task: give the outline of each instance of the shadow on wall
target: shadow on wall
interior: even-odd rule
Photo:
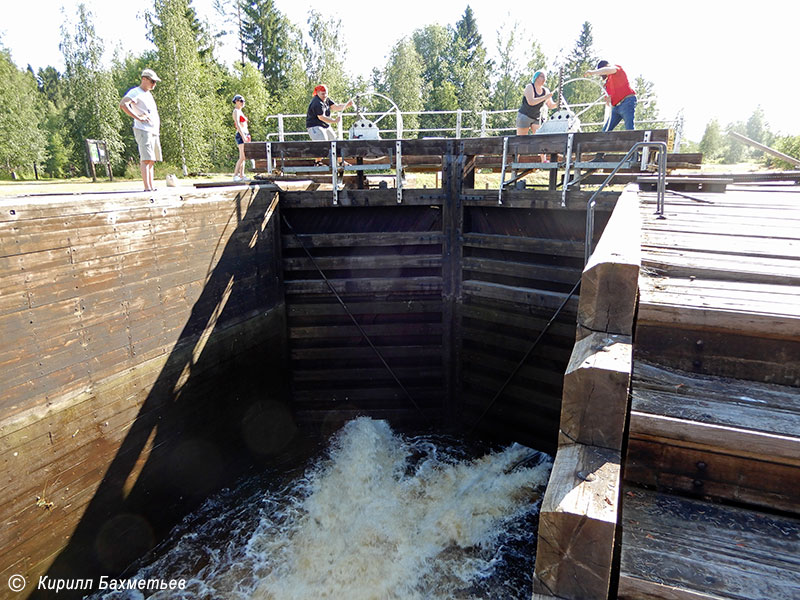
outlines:
[[[237,196],[235,208],[220,241],[213,268],[209,268],[204,287],[165,364],[67,545],[46,573],[50,579],[94,578],[95,584],[101,574],[116,575],[149,550],[178,521],[212,493],[255,467],[287,460],[297,433],[287,406],[285,374],[285,313],[280,282],[276,192],[251,190]],[[56,597],[55,591],[37,590],[30,598]],[[57,598],[71,597],[64,590]]]

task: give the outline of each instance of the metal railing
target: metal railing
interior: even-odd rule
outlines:
[[[400,132],[403,138],[408,134],[436,134],[440,137],[487,137],[516,131],[515,126],[503,127],[489,127],[490,118],[495,115],[509,115],[508,122],[513,123],[513,116],[517,113],[517,109],[470,111],[458,109],[451,111],[400,111],[401,118],[413,116],[455,116],[455,123],[451,126],[420,128],[401,128]],[[267,140],[286,141],[286,138],[308,136],[304,126],[306,114],[277,114],[266,117],[268,130],[272,122],[276,122],[276,131],[267,134]],[[660,124],[664,126],[672,127],[675,131],[674,149],[679,150],[683,127],[683,116],[680,112],[674,119],[636,120],[636,126]],[[600,130],[604,122],[583,122],[580,127]],[[480,118],[480,127],[467,126],[463,123],[470,117]],[[342,120],[337,125],[337,139],[344,139]],[[379,112],[365,112],[360,115],[368,117],[386,114]],[[573,109],[590,106],[594,103],[572,104]],[[647,106],[651,99],[645,98],[639,102],[639,106]],[[287,119],[298,129],[287,130]],[[346,112],[342,116],[355,117],[356,113]]]
[[[615,176],[624,163],[628,161],[639,148],[655,148],[658,152],[658,171],[656,215],[664,219],[664,203],[666,179],[667,144],[663,142],[653,142],[645,141],[634,144],[625,156],[594,192],[587,203],[586,216],[584,266],[588,263],[592,250],[592,243],[594,227],[594,211],[596,204],[596,197]]]

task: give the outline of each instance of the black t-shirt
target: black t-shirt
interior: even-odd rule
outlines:
[[[327,117],[330,117],[330,108],[334,103],[330,98],[326,98],[325,103],[315,94],[309,105],[306,118],[306,128],[317,127],[328,128],[329,124],[322,121],[318,118],[321,114]]]

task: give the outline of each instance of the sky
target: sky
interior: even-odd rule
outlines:
[[[350,74],[368,76],[374,67],[382,68],[395,42],[429,24],[454,25],[469,3],[490,56],[496,55],[498,32],[518,24],[521,34],[538,42],[551,64],[571,51],[585,21],[592,23],[594,48],[597,55],[623,67],[631,80],[640,75],[653,83],[662,118],[674,118],[682,109],[685,120],[685,137],[699,142],[707,123],[715,117],[722,127],[734,121],[745,121],[760,105],[772,132],[800,136],[800,78],[792,71],[796,57],[800,3],[796,0],[762,0],[756,4],[713,0],[666,0],[662,2],[633,3],[573,1],[562,3],[543,2],[523,3],[516,0],[406,0],[394,3],[337,2],[313,3],[300,0],[274,0],[278,9],[304,30],[311,6],[324,16],[340,18],[345,42],[340,50]],[[64,68],[59,46],[61,24],[74,19],[78,0],[30,0],[5,4],[0,22],[0,41],[20,68],[54,66],[60,71]],[[151,7],[151,2],[121,3],[104,0],[83,0],[93,14],[96,33],[106,42],[106,61],[110,61],[116,46],[136,54],[154,47],[147,41],[143,11]],[[200,17],[214,24],[219,21],[211,0],[192,0]],[[232,38],[220,57],[229,64],[237,58]],[[528,59],[520,55],[520,64],[526,64]]]

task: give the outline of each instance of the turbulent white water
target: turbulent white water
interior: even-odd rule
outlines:
[[[151,598],[282,600],[320,598],[357,600],[364,599],[495,598],[530,597],[529,582],[534,563],[530,552],[535,543],[535,512],[552,463],[547,455],[538,454],[529,461],[532,451],[519,445],[475,459],[463,459],[463,450],[422,437],[406,439],[394,433],[384,421],[360,418],[346,424],[333,440],[328,455],[292,484],[273,494],[250,490],[248,499],[218,499],[227,509],[210,519],[214,507],[208,505],[184,526],[168,551],[152,564],[141,569],[135,577],[187,577],[189,584],[185,592],[155,593]],[[530,572],[513,573],[523,567]]]

